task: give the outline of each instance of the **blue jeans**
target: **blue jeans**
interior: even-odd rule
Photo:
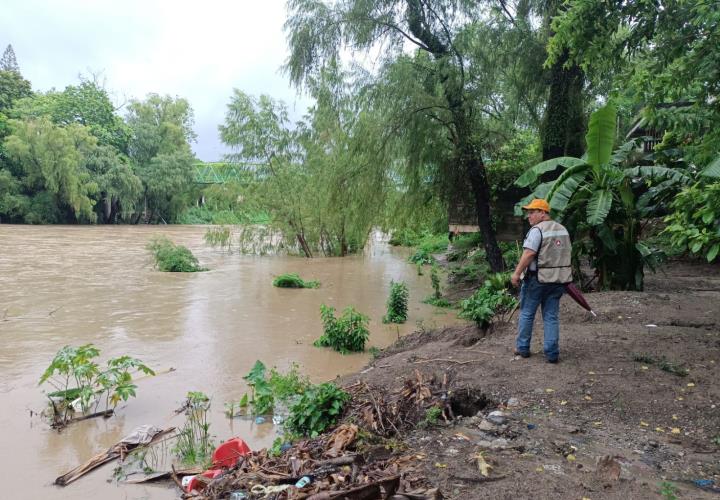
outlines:
[[[537,276],[532,275],[523,280],[520,295],[520,313],[516,346],[518,353],[529,353],[534,319],[538,306],[542,306],[542,311],[544,330],[544,351],[546,358],[553,361],[559,358],[559,307],[560,299],[565,289],[564,284],[548,283],[538,283]]]

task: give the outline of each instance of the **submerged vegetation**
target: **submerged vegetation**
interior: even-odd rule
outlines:
[[[383,323],[404,323],[407,319],[407,315],[409,291],[405,282],[397,282],[391,281],[390,291],[387,303],[387,313],[383,318]]]
[[[210,435],[210,426],[208,415],[211,404],[210,398],[202,392],[190,390],[187,394],[184,406],[186,419],[184,424],[178,433],[173,451],[183,464],[190,465],[198,465],[204,468],[209,468],[211,461],[211,456],[214,449],[214,444]]]
[[[100,356],[100,350],[91,343],[79,346],[65,346],[58,351],[40,378],[38,385],[48,384],[55,390],[48,393],[52,421],[54,426],[61,426],[70,421],[75,413],[85,414],[90,411],[97,411],[103,402],[105,412],[115,408],[120,401],[126,401],[131,397],[135,397],[137,387],[133,382],[133,373],[141,373],[147,375],[155,375],[154,371],[138,359],[126,355],[109,359],[104,368],[94,360]]]
[[[155,265],[158,270],[166,272],[198,272],[208,270],[200,266],[197,259],[188,248],[181,245],[177,245],[164,236],[154,238],[146,247],[153,255],[155,261]]]
[[[362,352],[369,337],[368,323],[369,318],[357,311],[351,305],[344,309],[340,317],[335,317],[335,308],[321,304],[320,309],[324,332],[322,336],[313,343],[317,347],[329,347],[343,354],[350,352]]]
[[[277,287],[286,288],[318,288],[320,285],[319,281],[304,281],[298,274],[294,273],[288,273],[277,276],[273,281],[273,286]]]

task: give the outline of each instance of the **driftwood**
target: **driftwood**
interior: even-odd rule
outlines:
[[[197,467],[190,468],[175,470],[154,472],[154,473],[144,475],[141,477],[126,479],[124,482],[128,484],[138,484],[162,480],[170,479],[174,471],[176,475],[195,475],[203,473],[204,469]]]
[[[171,427],[155,434],[151,440],[145,444],[138,444],[121,441],[117,443],[104,452],[98,454],[87,461],[55,479],[54,484],[61,486],[65,486],[78,479],[98,467],[113,460],[124,457],[131,451],[139,447],[149,446],[158,442],[167,434],[174,431],[176,427]]]

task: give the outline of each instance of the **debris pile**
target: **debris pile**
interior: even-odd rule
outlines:
[[[300,441],[276,457],[270,456],[265,449],[239,458],[235,466],[220,476],[211,480],[199,491],[184,494],[182,498],[205,499],[225,498],[248,499],[258,499],[262,498],[323,500],[340,499],[380,499],[409,500],[438,499],[443,497],[414,466],[415,456],[392,456],[386,459],[367,461],[355,450],[359,429],[354,424],[343,424],[330,434],[326,434],[314,439]]]

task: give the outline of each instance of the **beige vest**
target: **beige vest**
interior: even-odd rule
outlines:
[[[538,281],[541,283],[568,283],[572,281],[571,253],[571,243],[568,231],[565,227],[554,221],[543,221],[534,226],[540,230],[542,237],[540,247],[536,257],[537,263]]]

